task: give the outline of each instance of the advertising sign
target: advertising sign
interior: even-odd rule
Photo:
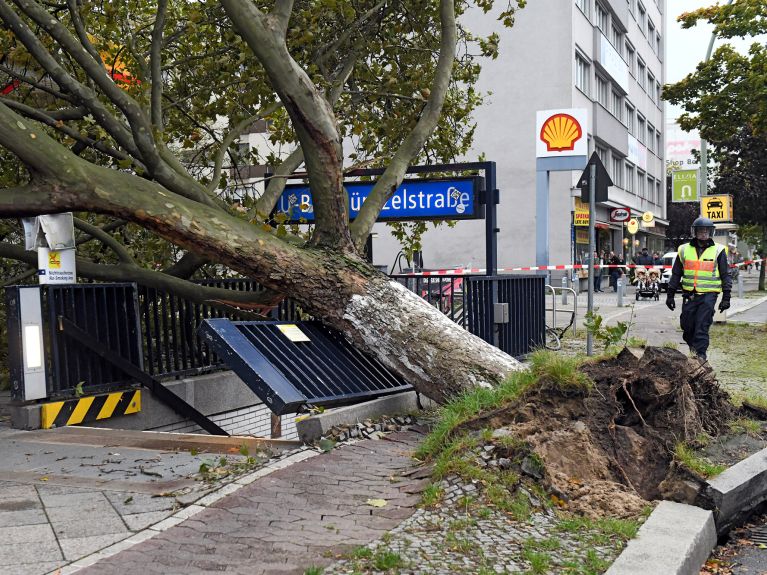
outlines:
[[[76,250],[69,249],[57,251],[44,247],[39,247],[37,251],[38,255],[38,272],[40,284],[72,284],[76,283],[76,277],[75,258]]]
[[[732,196],[728,195],[717,195],[715,196],[705,196],[701,198],[701,215],[710,219],[715,222],[729,222],[733,220],[733,209]]]
[[[621,88],[625,92],[629,92],[629,71],[628,66],[622,57],[603,34],[600,34],[600,63]]]
[[[646,170],[647,168],[647,148],[634,137],[630,134],[627,135],[628,153],[627,159],[641,169]]]
[[[672,172],[672,202],[694,202],[698,201],[699,194],[698,189],[698,176],[699,172],[697,168],[686,170],[677,170]]]
[[[642,220],[643,224],[646,224],[645,228],[646,227],[653,223],[654,219],[654,215],[651,211],[647,211],[642,214]]]
[[[629,209],[623,208],[615,208],[610,211],[610,222],[627,222],[631,217],[631,213]]]
[[[429,180],[425,179],[407,180],[402,183],[382,209],[377,221],[424,220],[445,219],[484,219],[484,206],[479,204],[479,192],[484,186],[483,178],[475,176],[445,180]],[[272,216],[283,214],[288,218],[281,223],[310,223],[314,221],[314,210],[310,188],[304,184],[286,185]],[[349,182],[344,184],[349,197],[350,219],[354,220],[376,182]]]
[[[536,115],[536,157],[588,156],[587,130],[588,114],[586,109],[557,109],[555,110],[538,111]]]
[[[575,198],[574,221],[574,226],[589,226],[589,205],[582,202],[579,198]]]
[[[637,233],[639,226],[638,220],[634,218],[633,218],[628,221],[627,225],[627,229],[629,233],[629,234],[633,235]]]

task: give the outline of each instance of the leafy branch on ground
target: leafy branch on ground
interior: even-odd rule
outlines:
[[[597,313],[597,310],[587,311],[585,318],[584,325],[586,329],[595,339],[603,344],[606,352],[612,347],[617,346],[622,340],[625,347],[629,346],[629,333],[634,324],[633,318],[635,309],[633,305],[631,306],[631,316],[627,322],[619,321],[613,326],[606,325],[602,316]]]

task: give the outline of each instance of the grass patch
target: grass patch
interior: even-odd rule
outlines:
[[[671,341],[665,341],[661,346],[661,347],[669,349],[678,349],[678,343]]]
[[[647,347],[647,340],[643,338],[637,337],[631,336],[633,337],[629,337],[626,343],[626,347],[643,348]]]
[[[674,456],[677,461],[688,469],[700,475],[705,478],[709,478],[719,474],[726,470],[728,466],[715,464],[706,458],[699,455],[686,445],[681,442],[676,445],[674,452]]]
[[[575,391],[584,392],[590,389],[593,385],[587,376],[577,369],[584,359],[564,356],[547,350],[538,350],[529,356],[529,369],[514,373],[498,387],[490,389],[480,388],[469,390],[454,398],[440,409],[437,422],[432,431],[416,452],[416,457],[423,459],[432,458],[444,450],[449,443],[456,428],[485,411],[502,407],[511,403],[537,383],[551,385],[563,391]],[[493,434],[492,430],[483,433]]]
[[[606,518],[593,519],[577,516],[564,516],[556,527],[557,531],[570,533],[578,535],[587,543],[591,545],[603,545],[612,541],[617,540],[622,543],[634,538],[639,530],[640,520],[628,519]]]
[[[728,391],[736,393],[761,395],[761,383],[767,380],[767,355],[765,351],[764,342],[767,338],[767,325],[755,325],[729,322],[727,323],[715,323],[710,330],[711,344],[709,351],[709,361],[716,371],[719,381]]]
[[[730,432],[737,434],[746,434],[753,437],[760,435],[762,431],[762,423],[756,420],[744,418],[740,418],[729,423]]]
[[[422,494],[422,505],[426,507],[432,507],[436,505],[443,497],[444,493],[441,487],[437,484],[432,483],[425,488]]]
[[[551,564],[551,558],[547,553],[531,550],[533,549],[524,549],[522,553],[522,558],[530,564],[530,568],[526,573],[537,575],[547,573]]]
[[[398,569],[404,567],[405,563],[403,559],[399,553],[394,552],[387,550],[377,550],[373,556],[372,561],[373,565],[377,570],[382,571],[393,569]]]
[[[310,567],[309,567],[304,571],[304,575],[322,575],[324,571],[324,569],[320,567],[312,566]]]

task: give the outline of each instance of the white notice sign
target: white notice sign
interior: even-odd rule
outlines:
[[[43,247],[38,247],[38,266],[39,284],[72,284],[76,283],[76,277],[75,258],[76,250],[71,249],[56,251]]]
[[[276,326],[290,341],[295,342],[307,342],[311,341],[308,336],[302,332],[298,326],[294,324],[281,324]]]

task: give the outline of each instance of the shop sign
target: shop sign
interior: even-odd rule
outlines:
[[[625,208],[615,208],[610,211],[610,222],[624,222],[628,221],[631,217],[631,211]]]
[[[635,218],[633,218],[628,221],[627,226],[628,232],[633,235],[637,233],[639,226],[638,220]]]
[[[701,215],[710,219],[716,222],[728,222],[733,220],[733,204],[731,195],[716,195],[712,196],[705,196],[701,198]]]
[[[672,173],[672,202],[691,202],[698,201],[698,169],[691,169],[689,170],[677,170]]]
[[[579,198],[575,198],[574,221],[574,226],[589,226],[589,208],[588,204],[584,204]]]
[[[557,109],[553,110],[538,111],[536,115],[536,157],[540,158],[545,157],[588,156],[588,146],[586,130],[588,118],[588,113],[586,109]]]

